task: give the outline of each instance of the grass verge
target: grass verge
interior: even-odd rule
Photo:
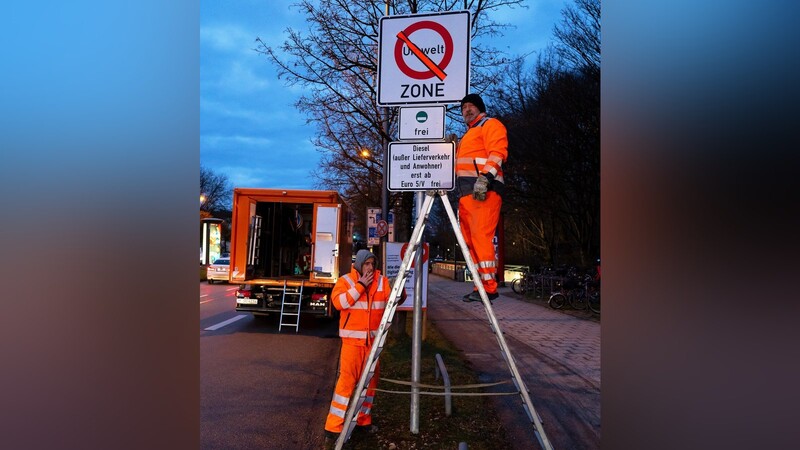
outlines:
[[[510,447],[505,431],[488,397],[482,396],[458,396],[452,398],[452,416],[445,416],[444,396],[420,395],[419,410],[419,434],[413,434],[409,431],[410,423],[410,395],[378,392],[373,409],[373,422],[379,429],[375,434],[365,435],[354,434],[344,448],[356,450],[395,449],[457,449],[461,442],[466,442],[470,450],[506,448]],[[422,342],[420,383],[443,386],[442,378],[435,379],[436,353],[441,355],[453,386],[481,383],[460,352],[428,322],[426,326],[426,339]],[[405,335],[397,338],[390,332],[381,356],[381,378],[411,381],[411,322],[410,314]],[[411,387],[382,381],[377,385],[381,389],[409,392]],[[460,392],[481,392],[475,389],[460,390]]]

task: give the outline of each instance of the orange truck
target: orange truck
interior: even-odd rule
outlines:
[[[350,209],[336,191],[246,188],[234,188],[231,231],[229,283],[240,285],[236,292],[236,310],[256,315],[285,314],[289,311],[331,317],[335,313],[330,300],[332,290],[339,276],[349,272],[351,265],[353,220]]]

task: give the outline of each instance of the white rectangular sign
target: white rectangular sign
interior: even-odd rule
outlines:
[[[367,246],[371,247],[379,245],[380,241],[377,230],[377,222],[382,219],[382,209],[378,207],[367,207]],[[390,242],[394,242],[394,211],[390,210],[388,213],[388,235],[387,240]]]
[[[399,114],[399,140],[427,140],[444,139],[445,106],[426,106],[424,107],[401,107]]]
[[[394,279],[398,274],[408,243],[387,243],[384,262],[384,274],[389,278]],[[404,303],[398,306],[396,310],[405,311],[413,311],[413,300],[416,272],[415,267],[411,267],[407,269],[409,274],[405,281],[404,287],[407,297]],[[423,266],[421,272],[423,277],[422,284],[422,301],[421,305],[423,309],[427,308],[428,266],[429,243],[423,243]],[[412,260],[412,266],[414,265],[414,260]]]
[[[380,241],[380,238],[377,233],[377,223],[380,219],[382,212],[381,207],[367,207],[367,246],[371,247],[379,245]]]
[[[452,11],[450,12],[396,16],[384,16],[379,21],[379,43],[377,105],[382,106],[413,104],[456,104],[469,92],[470,49],[470,11]]]
[[[451,142],[390,142],[388,148],[389,165],[388,178],[388,191],[424,191],[433,189],[440,190],[452,190],[454,186],[454,163],[455,145]]]

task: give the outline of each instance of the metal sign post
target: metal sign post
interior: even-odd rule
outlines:
[[[416,276],[415,281],[413,307],[412,350],[411,382],[413,383],[411,396],[410,415],[410,430],[412,434],[419,434],[419,401],[420,391],[419,387],[421,372],[422,309],[422,304],[423,276],[421,272],[423,269],[423,251],[417,251],[415,255],[415,272]],[[418,218],[423,212],[422,206],[424,197],[424,192],[416,192],[416,213]]]

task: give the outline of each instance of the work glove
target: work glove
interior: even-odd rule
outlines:
[[[474,185],[473,192],[473,199],[480,201],[485,201],[487,193],[489,184],[489,181],[487,177],[483,175],[479,175]]]

